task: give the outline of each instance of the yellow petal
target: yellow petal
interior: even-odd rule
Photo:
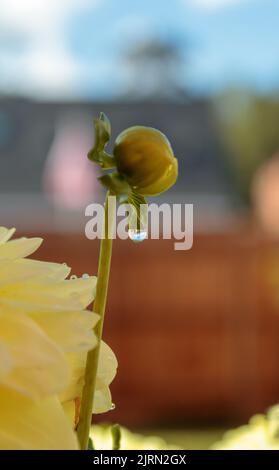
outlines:
[[[28,256],[37,250],[41,244],[43,240],[40,238],[19,238],[21,239],[16,239],[0,245],[0,259],[9,259],[11,260],[21,258]]]
[[[71,270],[68,266],[61,264],[44,262],[28,259],[19,259],[17,260],[0,260],[0,282],[11,283],[24,282],[29,281],[33,279],[33,281],[38,281],[38,279],[49,279],[57,281],[64,280],[69,274]]]
[[[109,387],[105,385],[101,386],[97,383],[97,385],[94,397],[93,408],[93,413],[96,414],[103,413],[108,411],[112,409],[112,400],[110,391]]]
[[[0,335],[0,342],[5,345],[8,350],[13,362],[13,367],[9,373],[2,378],[2,383],[31,397],[39,397],[53,394],[61,390],[67,386],[69,379],[69,370],[64,355],[55,343],[51,341],[37,325],[34,321],[24,315],[14,313],[14,315],[0,314],[0,322],[1,326]]]
[[[95,335],[93,329],[99,319],[98,315],[86,310],[79,311],[64,311],[34,312],[29,315],[42,329],[46,334],[66,352],[71,351],[87,351],[93,348],[98,343]]]
[[[1,226],[0,229],[0,244],[6,243],[13,235],[14,234],[16,230],[15,228],[9,229],[6,228]]]
[[[116,357],[114,353],[110,347],[103,341],[101,343],[99,360],[98,369],[98,379],[105,384],[108,385],[112,382],[116,374],[118,365]]]
[[[20,282],[10,284],[0,283],[0,303],[23,308],[27,310],[45,310],[51,307],[54,310],[80,310],[86,308],[94,299],[96,283],[96,277],[90,277],[86,279],[65,280],[57,282],[50,279],[44,281],[28,281],[24,283]]]
[[[61,402],[65,402],[70,400],[74,400],[76,398],[81,396],[84,383],[84,377],[85,369],[87,354],[86,352],[82,352],[78,353],[67,353],[66,358],[70,371],[71,377],[70,382],[67,388],[59,395]]]
[[[26,273],[29,273],[38,277],[45,277],[56,281],[60,281],[65,279],[69,275],[71,268],[65,264],[41,261],[30,259],[21,259],[16,261],[16,270],[20,269],[25,270]]]
[[[64,412],[62,407],[56,397],[52,397],[36,402],[31,401],[19,394],[6,389],[0,385],[0,450],[7,450],[77,450],[78,448],[76,436],[67,417]]]
[[[66,415],[72,427],[76,426],[75,425],[76,417],[76,409],[75,402],[74,400],[70,400],[66,402],[61,403],[63,404],[62,405],[64,412]]]
[[[97,414],[106,412],[112,409],[112,401],[109,386],[113,380],[116,374],[118,365],[116,357],[110,347],[106,343],[102,341],[101,344],[99,360],[97,375],[97,379],[96,388],[93,405],[93,413]]]

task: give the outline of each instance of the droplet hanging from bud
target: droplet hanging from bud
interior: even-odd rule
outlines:
[[[136,242],[136,243],[144,241],[147,237],[147,232],[146,230],[136,229],[129,229],[128,233],[129,237],[132,241]]]

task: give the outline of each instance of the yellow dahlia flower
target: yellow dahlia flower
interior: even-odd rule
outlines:
[[[0,449],[77,449],[77,442],[73,427],[66,416],[58,397],[77,398],[70,393],[83,383],[83,370],[81,366],[78,378],[71,364],[71,360],[83,364],[86,353],[96,345],[96,339],[92,329],[98,321],[98,316],[84,309],[93,299],[96,282],[96,278],[90,277],[83,279],[66,279],[70,271],[66,265],[42,262],[25,258],[36,250],[43,241],[38,238],[9,240],[15,231],[0,227],[0,417]]]
[[[247,424],[235,429],[227,431],[221,441],[214,444],[212,448],[214,450],[279,450],[279,405],[276,405],[270,409],[266,415],[259,414],[252,417]]]

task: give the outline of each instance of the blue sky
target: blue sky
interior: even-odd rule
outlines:
[[[182,72],[181,79],[193,93],[213,93],[234,85],[255,88],[261,91],[272,91],[279,88],[279,0],[59,0],[0,0],[1,15],[0,22],[0,65],[1,69],[0,90],[9,91],[49,98],[64,97],[112,97],[123,91],[129,78],[122,61],[123,54],[131,46],[150,37],[176,38],[186,60]]]

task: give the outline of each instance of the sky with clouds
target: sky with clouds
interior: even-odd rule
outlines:
[[[0,0],[0,92],[17,93],[46,99],[69,98],[110,98],[124,91],[129,76],[123,62],[123,56],[129,47],[149,38],[158,37],[164,40],[176,40],[186,61],[182,71],[182,79],[194,93],[214,93],[228,86],[237,85],[255,88],[261,91],[273,91],[279,88],[279,54],[278,50],[279,36],[279,0],[273,0]]]

